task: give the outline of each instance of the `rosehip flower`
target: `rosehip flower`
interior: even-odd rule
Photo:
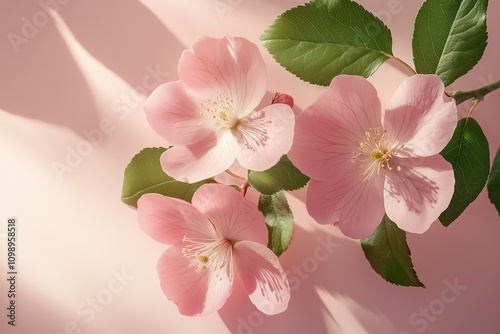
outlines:
[[[174,147],[166,151],[160,158],[163,170],[172,177],[178,180],[193,183],[216,175],[226,170],[237,160],[242,167],[260,172],[271,167],[291,148],[295,118],[292,109],[286,104],[274,104],[259,110],[255,110],[266,92],[267,74],[264,62],[256,45],[243,38],[235,37],[213,38],[201,37],[194,44],[192,50],[186,50],[182,53],[178,66],[180,80],[160,85],[147,100],[144,107],[148,121],[153,129]]]
[[[381,221],[385,213],[403,230],[422,234],[449,204],[454,190],[454,177],[452,166],[438,153],[444,148],[451,138],[457,123],[457,109],[453,100],[445,95],[442,81],[436,75],[416,75],[404,80],[392,97],[385,111],[381,111],[381,105],[374,87],[365,78],[353,76],[339,76],[333,79],[330,85],[313,104],[304,110],[297,119],[293,146],[288,156],[301,171],[311,177],[306,200],[306,206],[310,215],[319,223],[337,225],[345,235],[355,238],[364,238],[370,236]]]
[[[250,299],[260,311],[270,315],[282,312],[287,308],[290,295],[290,289],[286,276],[279,263],[277,256],[267,246],[268,234],[263,215],[254,205],[229,186],[220,184],[205,184],[197,190],[192,199],[192,204],[181,200],[151,193],[143,195],[138,202],[138,222],[143,231],[150,235],[153,239],[171,246],[165,251],[158,261],[157,268],[162,288],[168,299],[176,303],[181,313],[188,316],[207,315],[221,308],[231,293],[236,270]]]

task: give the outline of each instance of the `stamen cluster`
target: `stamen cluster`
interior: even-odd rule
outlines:
[[[389,164],[390,159],[397,155],[400,150],[404,147],[404,144],[400,144],[399,140],[395,140],[391,145],[390,141],[387,137],[387,130],[380,131],[382,130],[378,127],[374,129],[370,128],[370,131],[365,131],[366,138],[360,141],[354,138],[354,143],[359,146],[358,152],[354,151],[352,159],[356,159],[363,157],[366,163],[361,164],[359,168],[360,172],[359,176],[364,176],[363,182],[367,182],[376,170],[378,176],[380,174],[380,170],[387,166],[387,170],[391,171],[395,170]],[[396,170],[400,171],[401,167],[397,165]],[[371,163],[365,170],[366,164],[371,162]],[[348,146],[352,147],[353,146],[350,142]]]

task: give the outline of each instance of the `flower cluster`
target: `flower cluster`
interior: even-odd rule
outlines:
[[[161,164],[164,172],[180,181],[192,183],[220,174],[229,168],[236,160],[244,168],[261,171],[275,165],[292,145],[295,117],[288,101],[272,104],[260,110],[255,110],[266,92],[267,76],[264,62],[256,46],[245,39],[225,37],[220,39],[202,37],[195,42],[193,49],[184,51],[179,62],[178,69],[180,80],[160,85],[148,99],[144,107],[149,122],[153,129],[174,146],[161,155]],[[236,269],[251,300],[265,314],[280,313],[287,308],[290,291],[286,277],[275,254],[267,248],[268,234],[263,215],[255,206],[228,185],[206,184],[193,195],[192,204],[157,194],[144,194],[138,202],[138,221],[143,230],[156,240],[171,245],[158,261],[158,270],[162,288],[166,295],[177,304],[181,313],[187,315],[205,315],[220,309],[230,294]]]
[[[404,231],[423,233],[447,206],[453,194],[454,178],[452,167],[439,153],[450,140],[457,121],[457,109],[453,100],[445,95],[442,81],[436,75],[416,75],[404,80],[386,107],[382,109],[376,90],[366,79],[356,76],[338,75],[313,104],[305,109],[296,120],[292,110],[293,100],[284,94],[267,107],[257,109],[267,89],[266,69],[258,48],[244,38],[223,37],[219,39],[203,37],[194,42],[193,49],[183,52],[178,65],[179,80],[160,85],[148,99],[144,107],[150,126],[173,147],[163,153],[160,160],[164,172],[179,181],[194,183],[217,175],[227,170],[236,161],[247,170],[262,171],[274,166],[285,153],[300,171],[311,178],[307,193],[306,206],[310,214],[318,223],[337,225],[345,235],[354,238],[365,238],[371,235],[385,214]],[[158,261],[158,270],[162,288],[167,297],[176,303],[181,313],[187,315],[205,315],[218,310],[230,295],[234,278],[238,276],[253,303],[265,314],[277,314],[286,309],[290,295],[289,284],[276,255],[268,247],[268,233],[264,217],[255,205],[226,184],[205,184],[196,191],[191,203],[157,194],[144,194],[138,202],[138,219],[140,227],[154,239],[170,246]]]

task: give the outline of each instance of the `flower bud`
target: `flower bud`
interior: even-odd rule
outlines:
[[[294,105],[294,101],[293,99],[290,95],[286,94],[281,94],[283,93],[276,92],[275,96],[274,96],[271,104],[279,103],[288,104],[292,109]]]

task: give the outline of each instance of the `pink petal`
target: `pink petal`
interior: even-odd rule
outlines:
[[[264,219],[263,214],[258,210],[257,206],[244,198],[241,193],[226,185],[220,184],[205,184],[198,189],[194,195],[192,201],[193,205],[211,221],[219,234],[233,242],[244,240],[248,240],[267,245],[268,239],[268,231]]]
[[[233,100],[238,114],[242,117],[253,110],[260,102],[266,91],[267,81],[267,76],[265,64],[256,45],[241,37],[231,37],[227,36],[219,39],[206,37],[199,38],[193,45],[193,50],[184,51],[179,62],[178,69],[180,78],[186,85],[189,90],[195,91],[206,99],[213,99],[216,91]]]
[[[444,86],[438,75],[416,75],[404,80],[389,102],[384,115],[384,129],[388,131],[388,137],[406,145],[398,154],[403,157],[414,156],[429,156],[437,154],[444,148],[451,138],[457,123],[457,109],[454,100],[444,94]]]
[[[273,104],[241,120],[237,127],[237,132],[236,136],[238,144],[237,158],[239,163],[245,168],[257,171],[262,171],[275,165],[280,159],[285,154],[289,151],[292,144],[294,131],[295,117],[291,108],[285,104]]]
[[[453,195],[455,182],[452,166],[440,154],[428,157],[420,158],[397,159],[391,160],[392,167],[399,164],[401,168],[399,172],[395,170],[386,174],[386,179],[384,191],[384,197],[385,209],[389,218],[395,222],[400,228],[406,231],[416,233],[424,233],[430,226],[448,206]]]
[[[222,307],[231,293],[233,276],[227,273],[232,273],[232,270],[216,271],[212,267],[202,268],[203,267],[194,268],[198,265],[197,261],[183,256],[182,249],[182,243],[168,248],[162,255],[157,263],[158,274],[160,279],[161,287],[168,299],[172,301],[178,306],[180,313],[189,316],[200,316],[207,315],[216,311]]]
[[[296,122],[294,141],[292,148],[288,155],[291,161],[304,173],[312,178],[328,180],[344,163],[352,157],[352,152],[357,150],[354,139],[361,141],[366,137],[365,132],[380,126],[381,122],[380,102],[375,89],[367,80],[361,77],[341,75],[333,79],[331,84],[320,96],[317,101],[303,111],[299,116]]]
[[[235,244],[233,249],[234,263],[238,271],[239,276],[250,299],[262,313],[270,315],[281,313],[287,309],[290,296],[290,288],[285,274],[275,254],[265,246],[251,241],[242,241]]]
[[[200,137],[205,137],[214,131],[202,126],[198,117],[200,113],[201,109],[199,102],[193,101],[186,91],[183,85],[180,81],[176,81],[160,85],[150,96],[145,103],[144,108],[148,122],[155,131],[173,145],[188,145],[199,141]]]
[[[217,135],[213,134],[204,138],[200,141],[191,145],[185,146],[175,146],[164,152],[159,160],[165,173],[179,181],[193,183],[212,177],[226,170],[232,165],[236,158],[236,142],[230,132],[225,132]]]
[[[326,181],[313,179],[309,182],[306,201],[306,206],[309,213],[319,224],[332,224],[340,229],[345,236],[358,239],[369,237],[374,231],[381,221],[384,215],[384,209],[382,193],[384,179],[382,175],[373,175],[367,182],[363,182],[363,177],[360,177],[357,170],[339,170],[336,174],[332,175],[331,180]]]
[[[206,217],[188,202],[154,193],[149,193],[141,196],[138,202],[138,223],[140,228],[154,239],[162,243],[171,245],[182,241],[184,237],[205,239],[210,238],[214,239],[218,237],[215,230],[207,217]]]

